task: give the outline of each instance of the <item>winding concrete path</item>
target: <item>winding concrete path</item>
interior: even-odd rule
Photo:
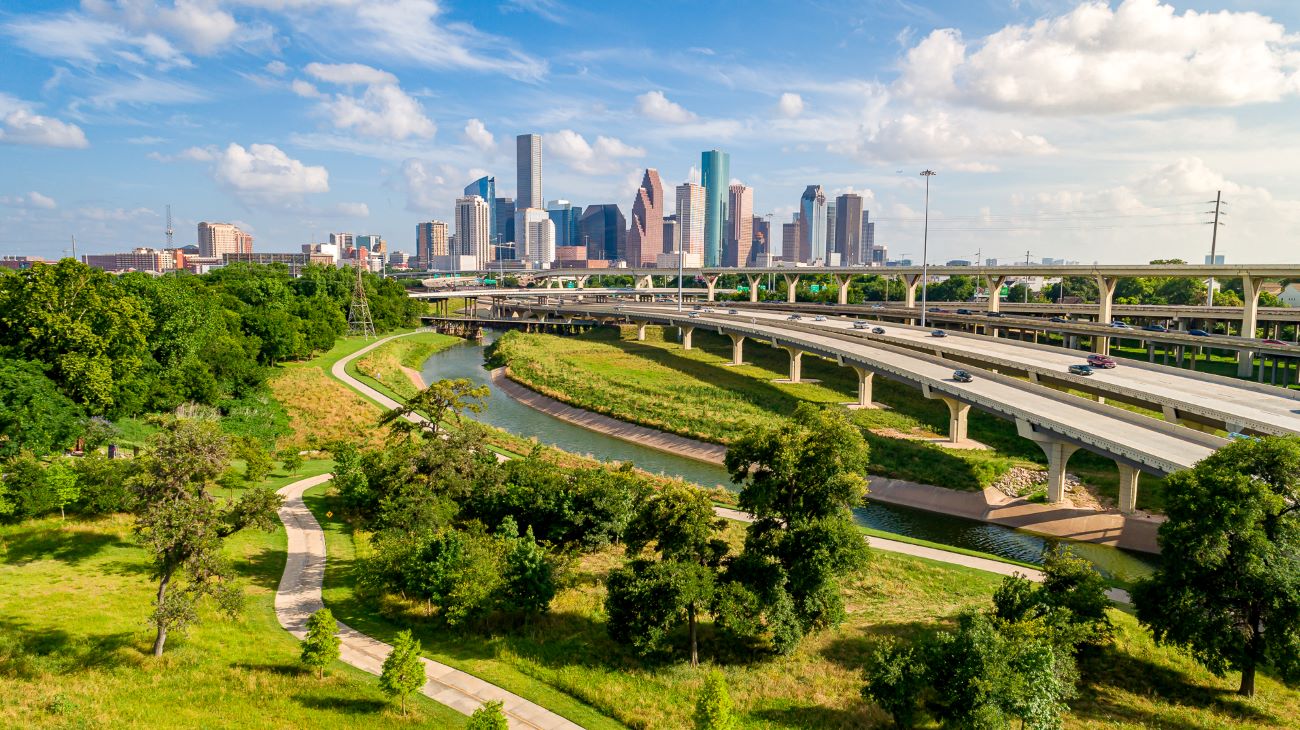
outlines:
[[[302,499],[304,491],[328,481],[331,475],[326,474],[297,481],[279,490],[285,501],[278,513],[288,535],[288,553],[286,565],[275,599],[275,609],[280,625],[300,640],[306,633],[306,622],[311,613],[323,607],[322,588],[326,559],[324,532]],[[487,701],[500,700],[511,728],[526,730],[582,730],[580,726],[527,700],[466,673],[422,657],[427,681],[420,690],[423,694],[465,715],[470,715]],[[340,656],[342,661],[372,674],[380,675],[384,661],[393,648],[339,622]]]

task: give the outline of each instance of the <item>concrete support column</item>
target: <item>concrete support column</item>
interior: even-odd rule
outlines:
[[[1107,277],[1099,275],[1096,278],[1099,291],[1099,305],[1097,321],[1100,326],[1109,326],[1112,320],[1112,308],[1114,292],[1118,281],[1118,277]],[[1107,355],[1109,351],[1109,337],[1094,335],[1094,352]]]
[[[746,337],[743,335],[729,334],[732,344],[732,360],[730,364],[734,366],[738,366],[743,364],[743,347]]]
[[[707,287],[707,301],[715,301],[715,294],[716,284],[719,278],[719,275],[706,275],[705,279]]]
[[[1020,435],[1034,441],[1043,449],[1048,461],[1048,472],[1047,495],[1049,503],[1059,503],[1065,499],[1065,481],[1066,469],[1069,459],[1079,447],[1049,435],[1035,432],[1031,424],[1022,420],[1017,420],[1017,429]]]
[[[1258,295],[1259,285],[1263,283],[1262,279],[1245,275],[1242,279],[1244,307],[1240,336],[1252,339],[1256,337],[1256,330],[1258,323]],[[1238,377],[1249,377],[1253,374],[1254,362],[1253,364],[1254,352],[1243,350],[1238,353]]]
[[[1123,514],[1130,514],[1136,511],[1136,501],[1140,474],[1140,470],[1127,464],[1117,462],[1119,474],[1118,509]]]
[[[585,289],[586,284],[590,277],[588,276],[579,276],[576,280],[576,288],[581,289]]]
[[[641,289],[642,288],[648,289],[653,287],[652,276],[650,275],[645,275],[641,276],[637,276],[635,280],[635,288]]]
[[[800,275],[793,275],[783,274],[787,287],[788,303],[796,303],[797,286],[800,279]]]
[[[646,337],[646,331],[647,325],[644,323],[637,325],[637,341],[645,341]]]
[[[988,297],[987,311],[992,312],[1000,312],[1001,295],[1000,290],[1007,277],[998,275],[987,275],[986,278],[988,285],[989,296]]]
[[[857,401],[846,405],[852,409],[873,408],[872,399],[874,377],[875,373],[860,366],[853,366],[858,378],[858,397]]]
[[[843,305],[848,305],[848,292],[851,275],[837,275],[833,276],[838,290],[838,304]]]
[[[748,274],[747,277],[749,284],[750,292],[749,290],[750,301],[755,303],[759,301],[759,284],[762,280],[763,276],[761,275]]]
[[[916,292],[917,286],[920,280],[920,275],[909,274],[902,277],[905,285],[905,306],[910,309],[916,307]]]
[[[948,396],[932,392],[928,385],[923,385],[923,395],[927,398],[944,400],[950,411],[950,417],[948,433],[948,443],[959,444],[967,440],[967,428],[970,405]]]
[[[801,383],[801,363],[803,351],[793,347],[786,346],[784,348],[787,352],[789,356],[789,377],[788,381],[791,383]]]
[[[684,350],[692,350],[692,337],[695,327],[690,325],[681,326],[681,342]]]

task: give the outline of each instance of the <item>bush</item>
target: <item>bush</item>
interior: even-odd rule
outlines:
[[[476,709],[465,726],[466,730],[508,730],[509,724],[503,710],[503,702],[498,700],[488,702]]]
[[[695,709],[694,722],[696,730],[732,730],[736,725],[736,719],[733,714],[731,701],[727,689],[725,679],[719,670],[715,669],[708,673]]]

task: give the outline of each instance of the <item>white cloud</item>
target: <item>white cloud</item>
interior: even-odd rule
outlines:
[[[25,195],[9,196],[0,196],[0,205],[17,208],[50,210],[57,207],[56,201],[52,198],[35,191],[31,191]]]
[[[698,116],[667,98],[662,91],[655,90],[637,96],[637,110],[645,116],[657,121],[676,124],[682,124],[694,121]]]
[[[331,208],[332,212],[340,216],[360,218],[369,217],[370,212],[367,204],[358,202],[345,202],[336,204]]]
[[[269,73],[276,76],[282,76],[289,71],[288,65],[282,61],[278,60],[272,60],[265,65],[264,69]]]
[[[966,117],[958,119],[945,112],[936,111],[923,116],[909,113],[885,120],[862,138],[848,145],[850,149],[872,159],[897,161],[906,160],[954,160],[970,166],[972,156],[1015,156],[1052,154],[1056,149],[1043,137],[981,123]]]
[[[331,64],[311,63],[304,69],[308,74],[322,82],[349,86],[362,85],[367,87],[360,97],[344,93],[327,96],[310,83],[297,79],[290,86],[297,95],[307,98],[320,98],[317,111],[339,129],[352,130],[364,136],[396,140],[404,140],[411,137],[428,139],[436,134],[436,125],[426,116],[420,103],[401,89],[396,76],[383,70],[360,64]]]
[[[1175,8],[1155,0],[1125,0],[1114,10],[1105,1],[1089,0],[1063,15],[1041,19],[1031,25],[1010,25],[968,46],[956,29],[936,30],[910,50],[904,62],[898,88],[909,95],[952,99],[984,107],[1052,114],[1145,112],[1178,107],[1230,106],[1273,101],[1300,93],[1300,37],[1289,35],[1281,24],[1255,12],[1176,13]]]
[[[621,168],[620,159],[640,157],[645,155],[644,149],[629,145],[615,138],[598,136],[594,144],[589,144],[583,136],[572,130],[565,129],[545,136],[545,148],[549,155],[565,162],[578,171],[590,174],[604,174],[616,172]]]
[[[322,95],[317,88],[309,82],[300,79],[296,79],[291,82],[290,88],[296,95],[306,98],[317,98]]]
[[[216,156],[214,171],[215,179],[239,195],[264,200],[280,200],[298,197],[310,193],[322,193],[329,191],[328,172],[324,166],[310,166],[290,157],[276,146],[268,144],[253,144],[246,148],[236,143],[231,143]]]
[[[394,75],[388,72],[362,64],[353,63],[343,64],[326,64],[313,62],[308,64],[305,68],[306,73],[320,81],[334,84],[347,85],[395,85],[399,82]]]
[[[787,118],[793,118],[799,116],[802,112],[804,107],[804,103],[802,98],[799,94],[786,92],[782,94],[778,102],[777,107],[778,112],[783,116]]]
[[[18,46],[36,55],[51,58],[62,59],[93,67],[105,62],[135,64],[142,64],[151,61],[160,68],[187,67],[193,64],[167,39],[153,32],[133,32],[122,24],[95,19],[76,12],[69,12],[59,15],[34,16],[17,20],[5,26],[4,31],[13,37]]]
[[[467,121],[466,125],[464,129],[464,134],[467,140],[476,147],[485,152],[491,152],[495,150],[496,146],[494,135],[489,131],[481,120],[475,118]]]
[[[102,221],[122,222],[129,221],[144,217],[157,217],[157,213],[147,208],[136,208],[132,209],[118,208],[84,207],[77,210],[77,215],[82,218],[94,221]]]
[[[74,124],[33,113],[29,104],[14,97],[0,93],[0,142],[15,144],[64,148],[87,148],[89,144],[83,130]]]

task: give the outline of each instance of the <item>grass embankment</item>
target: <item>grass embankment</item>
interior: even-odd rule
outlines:
[[[665,339],[665,329],[647,328],[647,341],[636,341],[632,329],[598,328],[581,336],[560,338],[543,334],[507,333],[497,342],[496,361],[509,365],[512,378],[533,389],[578,407],[688,437],[725,444],[749,428],[790,414],[800,401],[832,403],[856,401],[857,380],[851,370],[811,355],[803,356],[803,376],[822,382],[793,384],[771,382],[788,375],[788,355],[758,342],[746,341],[744,366],[730,367],[730,339],[696,329],[692,350],[684,352],[676,342]],[[971,412],[968,436],[991,447],[989,451],[948,449],[915,439],[938,437],[947,431],[948,409],[941,401],[925,399],[917,389],[877,376],[872,399],[885,408],[856,410],[852,417],[862,428],[872,448],[872,469],[875,474],[970,491],[990,485],[1012,465],[1043,466],[1046,459],[1038,446],[1018,436],[1014,424],[987,414]],[[1117,492],[1118,472],[1112,461],[1080,451],[1071,461],[1070,470],[1112,497]],[[1139,507],[1154,508],[1160,506],[1160,479],[1144,478],[1139,494]]]
[[[61,522],[57,516],[0,527],[0,727],[47,728],[147,727],[152,728],[257,728],[276,727],[407,728],[417,726],[462,727],[464,717],[423,697],[414,702],[415,716],[405,719],[387,704],[374,678],[340,663],[332,664],[323,682],[298,668],[299,643],[278,625],[272,601],[285,563],[285,531],[240,533],[229,540],[227,554],[245,586],[248,600],[243,614],[234,621],[205,608],[202,622],[183,635],[171,635],[162,659],[151,657],[152,630],[147,621],[156,585],[149,577],[149,560],[131,535],[131,518],[125,515]],[[329,461],[310,461],[294,475],[275,473],[266,483],[273,487],[329,469]]]
[[[369,549],[368,537],[326,513],[339,513],[327,486],[309,491],[306,502],[325,529],[329,559],[325,579],[325,601],[342,621],[384,640],[400,629],[411,627],[424,644],[426,655],[508,688],[588,727],[687,728],[707,666],[696,672],[681,662],[659,666],[644,664],[607,638],[603,605],[607,573],[622,562],[621,548],[616,547],[574,560],[565,573],[565,584],[548,614],[525,626],[490,625],[474,630],[444,630],[426,621],[422,606],[392,598],[379,606],[354,592],[356,557]],[[874,648],[883,640],[948,626],[962,608],[988,606],[999,576],[903,555],[874,551],[870,568],[846,581],[845,595],[849,618],[842,626],[807,638],[792,656],[771,658],[717,654],[708,621],[701,624],[702,660],[723,670],[743,728],[857,728],[889,726],[884,714],[860,698],[861,674]],[[1153,727],[1288,727],[1300,711],[1300,693],[1266,679],[1253,702],[1234,697],[1235,677],[1217,680],[1179,653],[1157,647],[1130,615],[1114,610],[1110,613],[1118,628],[1117,644],[1084,661],[1081,694],[1066,719],[1066,728]],[[731,522],[725,537],[738,547],[743,527]]]
[[[389,341],[350,363],[349,370],[355,370],[354,377],[359,376],[384,386],[401,401],[416,395],[421,386],[420,370],[429,356],[464,341],[460,338],[432,332],[422,332]]]

